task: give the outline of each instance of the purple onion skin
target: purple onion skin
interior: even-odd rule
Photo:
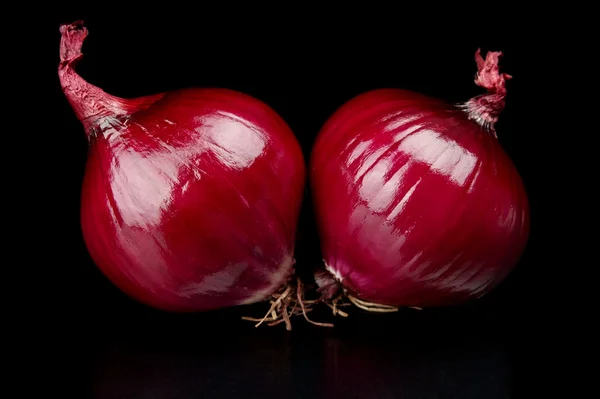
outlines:
[[[80,22],[62,27],[60,78],[64,92],[85,129],[89,142],[89,150],[81,198],[81,221],[85,243],[94,262],[111,281],[129,296],[158,309],[183,312],[207,310],[262,301],[286,284],[293,271],[295,234],[305,181],[305,165],[299,144],[289,127],[269,106],[250,96],[226,89],[187,89],[134,99],[123,99],[108,94],[83,80],[72,68],[81,55],[81,46],[88,32]]]
[[[364,300],[385,305],[422,307],[456,305],[484,295],[502,281],[516,265],[528,240],[530,222],[528,200],[520,175],[498,141],[493,126],[504,105],[506,74],[499,74],[497,64],[500,53],[489,53],[486,60],[478,59],[479,72],[476,83],[488,89],[489,93],[473,98],[463,106],[456,106],[409,91],[394,89],[377,90],[362,94],[346,103],[331,116],[319,134],[310,160],[310,179],[325,265],[332,277],[354,295]]]

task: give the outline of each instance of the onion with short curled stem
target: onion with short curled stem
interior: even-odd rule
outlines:
[[[507,74],[499,72],[500,52],[489,52],[484,60],[478,49],[475,56],[478,72],[474,82],[488,91],[457,106],[410,91],[394,89],[376,90],[359,95],[338,109],[328,120],[317,137],[310,160],[310,179],[324,259],[324,269],[315,275],[324,299],[331,300],[341,294],[362,309],[378,312],[395,311],[397,307],[422,307],[456,305],[484,295],[500,283],[515,266],[524,250],[529,234],[529,209],[527,195],[519,173],[497,139],[495,124],[505,104]]]

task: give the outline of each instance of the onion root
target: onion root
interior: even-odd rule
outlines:
[[[388,305],[365,301],[346,292],[336,297],[332,300],[322,299],[321,302],[331,309],[334,316],[340,316],[346,318],[350,314],[339,309],[341,307],[349,306],[353,305],[363,310],[378,313],[390,313],[399,311],[400,308]],[[408,308],[416,310],[424,310],[420,307],[414,306],[405,306]],[[345,302],[346,298],[349,302]]]
[[[295,282],[287,285],[284,290],[280,293],[273,294],[270,303],[270,307],[263,318],[256,318],[244,316],[241,320],[256,322],[255,328],[266,322],[268,326],[273,326],[284,323],[288,331],[292,331],[291,317],[302,315],[306,321],[312,324],[323,327],[333,327],[333,323],[325,323],[313,321],[309,318],[307,313],[312,311],[312,305],[318,303],[318,300],[308,300],[304,299],[304,286],[299,277]]]

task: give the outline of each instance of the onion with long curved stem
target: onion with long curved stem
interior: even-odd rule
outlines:
[[[295,233],[305,180],[305,167],[300,146],[287,124],[266,104],[245,94],[225,89],[187,89],[130,99],[116,97],[87,82],[76,73],[74,66],[82,57],[81,48],[88,33],[82,22],[61,26],[59,77],[65,95],[84,127],[90,145],[81,197],[81,221],[85,243],[94,262],[113,283],[130,296],[150,306],[168,311],[200,311],[263,301],[284,287],[293,274]]]

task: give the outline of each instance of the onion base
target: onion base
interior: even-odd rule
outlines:
[[[344,288],[341,283],[341,279],[336,277],[326,264],[326,270],[320,270],[315,273],[314,277],[316,282],[319,287],[318,291],[321,293],[321,297],[318,301],[323,303],[331,309],[334,316],[348,317],[348,313],[340,310],[339,307],[348,306],[353,305],[363,310],[376,313],[390,313],[399,311],[399,307],[372,302],[361,299],[350,293],[348,289]],[[420,307],[406,306],[408,308],[422,310]]]

